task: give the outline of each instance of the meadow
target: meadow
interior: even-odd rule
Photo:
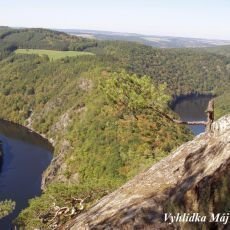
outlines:
[[[50,60],[55,60],[67,57],[71,57],[87,55],[94,55],[93,53],[80,51],[60,51],[52,50],[34,49],[18,49],[14,52],[17,54],[33,54],[41,56],[46,55],[48,56]]]

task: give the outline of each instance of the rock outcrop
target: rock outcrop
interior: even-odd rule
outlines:
[[[229,229],[230,222],[224,223],[209,222],[209,217],[210,213],[229,213],[230,207],[230,173],[229,169],[230,163],[230,114],[213,123],[212,128],[212,132],[200,134],[194,140],[184,144],[166,158],[155,164],[150,168],[137,176],[114,192],[104,197],[94,206],[86,212],[80,215],[74,220],[63,228],[67,229],[75,230],[88,229],[190,229]],[[171,223],[170,219],[165,220],[165,213],[170,213],[174,214],[179,213],[199,213],[200,215],[207,216],[207,220],[203,223]]]

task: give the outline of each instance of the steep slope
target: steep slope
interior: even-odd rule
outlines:
[[[228,114],[230,111],[230,89],[229,89],[227,90],[223,93],[223,94],[216,98],[217,109],[216,112],[216,116],[219,117],[223,116],[224,114]]]
[[[73,230],[90,229],[175,229],[180,226],[184,229],[198,229],[201,224],[170,224],[164,221],[164,213],[171,212],[175,214],[184,212],[191,213],[196,212],[208,216],[209,212],[220,213],[228,212],[230,205],[230,201],[229,197],[230,187],[229,171],[230,159],[230,114],[220,119],[213,124],[212,133],[205,133],[198,136],[192,141],[184,144],[169,156],[137,176],[114,192],[106,196],[87,212],[77,217],[74,222],[65,227]],[[219,223],[207,223],[202,223],[210,228],[218,225],[220,229],[227,228],[227,224]]]
[[[208,52],[202,49],[158,49],[134,43],[117,41],[116,42],[104,41],[105,42],[100,42],[96,48],[89,48],[88,51],[98,54],[111,55],[120,61],[116,62],[129,72],[135,73],[141,75],[145,74],[152,77],[154,81],[161,83],[166,82],[172,94],[176,96],[199,93],[202,94],[221,94],[229,88],[230,76],[229,65],[230,61],[228,57]]]
[[[171,89],[170,93],[179,94],[184,94],[196,92],[205,93],[214,93],[218,90],[222,93],[229,82],[228,58],[220,56],[186,50],[161,50],[133,43],[117,42],[98,42],[98,44],[88,44],[88,40],[82,40],[62,33],[39,29],[13,30],[9,28],[3,28],[0,32],[0,76],[0,100],[1,106],[0,117],[25,125],[45,135],[55,145],[54,159],[43,177],[43,184],[46,190],[41,197],[31,200],[29,208],[25,210],[21,216],[22,225],[27,225],[27,228],[40,227],[46,229],[36,213],[48,213],[54,197],[57,201],[56,205],[62,206],[72,196],[84,197],[89,192],[93,194],[87,205],[91,205],[98,198],[113,190],[138,173],[158,161],[190,137],[187,131],[182,127],[169,122],[163,117],[149,109],[143,109],[142,104],[147,101],[135,96],[140,96],[138,79],[145,74],[150,75],[156,86],[163,82],[167,82]],[[137,73],[136,80],[137,86],[130,87],[138,92],[134,93],[133,108],[135,108],[136,118],[131,114],[122,111],[123,104],[115,108],[113,102],[108,102],[101,83],[112,78],[114,72],[120,74],[124,68],[129,73]],[[42,57],[35,55],[21,55],[13,53],[14,48],[31,48],[54,49],[56,50],[86,48],[97,55],[92,56],[65,58],[55,61],[51,61],[46,57]],[[224,106],[221,112],[226,112],[229,108]],[[171,114],[170,109],[166,107],[165,112]],[[142,91],[141,95],[145,97],[149,95]],[[105,90],[110,93],[115,87]],[[123,82],[129,83],[128,76]],[[157,101],[161,97],[156,97],[153,101]],[[124,89],[124,93],[132,92]],[[207,73],[203,76],[204,68]]]
[[[55,147],[54,158],[51,165],[43,177],[43,183],[47,189],[40,198],[33,199],[30,203],[30,207],[23,212],[20,219],[20,223],[28,228],[41,227],[46,230],[48,226],[41,222],[37,213],[46,214],[52,205],[53,199],[57,200],[56,204],[62,206],[72,196],[83,197],[89,193],[94,195],[89,199],[89,206],[96,199],[113,190],[144,169],[168,154],[173,149],[178,146],[189,138],[188,131],[174,124],[168,124],[167,120],[148,108],[143,109],[142,103],[147,97],[149,102],[158,102],[165,108],[165,112],[171,113],[164,98],[169,98],[161,88],[160,92],[152,83],[151,79],[141,78],[122,73],[113,74],[110,69],[111,64],[95,56],[72,58],[50,62],[42,57],[22,55],[15,55],[0,62],[1,75],[0,96],[2,107],[0,114],[2,118],[26,125],[43,134],[53,142]],[[136,118],[128,111],[123,112],[124,105],[115,106],[113,101],[107,99],[106,91],[110,96],[113,89],[119,89],[119,87],[110,87],[111,80],[124,75],[121,82],[137,91],[123,91],[124,96],[129,96],[132,102],[131,108],[135,110]],[[139,94],[140,84],[144,88],[154,92],[153,98],[149,100],[150,94],[145,94],[145,89]]]

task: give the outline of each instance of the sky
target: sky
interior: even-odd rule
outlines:
[[[35,0],[0,0],[0,25],[15,27],[34,27],[58,29],[84,29],[136,33],[150,35],[177,36],[184,37],[191,37],[230,40],[230,0]]]

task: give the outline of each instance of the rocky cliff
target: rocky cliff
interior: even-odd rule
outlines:
[[[212,132],[200,134],[192,141],[185,143],[170,155],[134,178],[114,192],[101,199],[96,205],[64,227],[66,229],[76,230],[87,229],[191,229],[229,229],[230,223],[227,218],[230,208],[230,173],[229,169],[230,161],[230,114],[213,123]],[[208,218],[204,219],[193,220],[193,223],[186,223],[181,220],[173,223],[169,213],[173,215],[188,213],[187,217],[193,213]],[[211,213],[214,215],[220,214],[213,222],[209,222]],[[198,224],[198,220],[204,222]]]

